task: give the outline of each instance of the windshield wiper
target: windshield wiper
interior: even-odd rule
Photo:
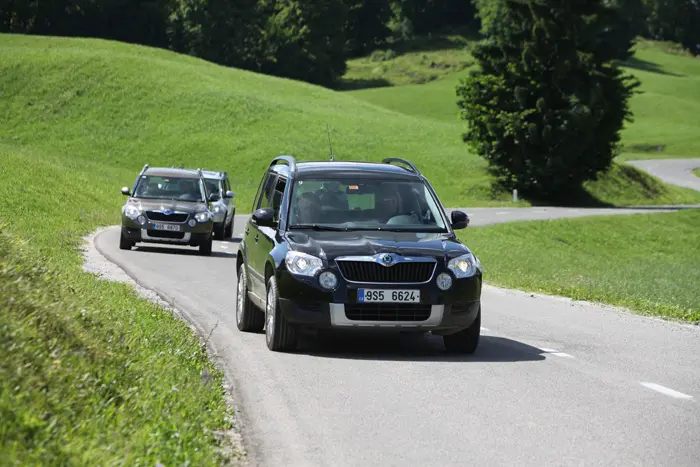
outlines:
[[[320,231],[346,231],[349,229],[345,227],[338,227],[325,225],[313,224],[296,224],[296,225],[289,226],[290,230],[295,229],[310,229]]]

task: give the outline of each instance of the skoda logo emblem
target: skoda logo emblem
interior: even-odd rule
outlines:
[[[164,215],[169,215],[173,214],[174,211],[170,209],[166,209],[162,211]]]
[[[388,264],[392,263],[393,259],[390,254],[386,254],[381,257],[383,263],[388,265]]]

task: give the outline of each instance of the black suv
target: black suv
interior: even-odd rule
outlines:
[[[296,348],[298,331],[303,328],[414,332],[442,335],[447,351],[474,353],[480,338],[482,269],[478,258],[456,237],[454,230],[466,228],[470,220],[464,212],[454,211],[448,216],[431,185],[412,163],[392,157],[379,163],[330,161],[297,163],[291,156],[280,156],[273,159],[260,184],[238,253],[237,324],[240,331],[258,332],[265,328],[268,348],[274,351],[290,351]]]

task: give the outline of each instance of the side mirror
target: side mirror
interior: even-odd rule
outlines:
[[[127,187],[122,187],[121,189],[121,193],[126,196],[128,196],[132,193],[130,193],[130,189]]]
[[[270,227],[274,227],[275,224],[274,219],[274,212],[272,208],[266,207],[268,208],[261,208],[255,211],[252,215],[252,219],[253,223],[259,226]]]
[[[460,211],[452,211],[451,216],[451,222],[453,230],[458,230],[466,228],[469,224],[470,220],[468,215],[464,212]]]
[[[220,195],[215,193],[213,193],[209,195],[209,201],[211,202],[215,202],[219,200],[220,200]]]
[[[229,190],[230,191],[226,191],[225,196],[225,198],[232,198],[236,195],[235,194],[234,192]]]

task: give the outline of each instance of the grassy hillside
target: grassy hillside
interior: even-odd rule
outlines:
[[[700,281],[700,233],[700,210],[687,210],[675,213],[642,214],[549,221],[523,222],[466,229],[460,236],[478,256],[485,268],[485,280],[492,284],[566,296],[581,300],[593,300],[627,307],[641,314],[700,323],[700,293],[697,286]]]
[[[689,157],[700,157],[700,96],[700,62],[669,44],[642,41],[637,44],[635,57],[627,63],[626,69],[640,79],[643,93],[632,98],[631,107],[635,115],[635,122],[627,125],[623,133],[624,152],[618,157],[621,161],[635,159]],[[460,78],[468,74],[468,70],[453,72],[448,69],[437,72],[429,65],[443,56],[453,56],[452,60],[467,60],[468,50],[462,47],[447,48],[403,55],[381,62],[386,72],[377,67],[368,71],[364,65],[370,58],[357,59],[350,63],[348,76],[357,79],[386,79],[397,86],[372,88],[350,91],[352,95],[378,105],[410,115],[426,117],[452,125],[455,131],[461,131],[465,124],[459,120],[459,110],[456,103],[455,88]],[[436,79],[426,84],[414,84],[417,80],[411,80],[409,73],[416,75],[431,73],[436,74]],[[405,76],[402,81],[397,75]]]
[[[301,83],[218,66],[193,58],[166,51],[99,40],[33,37],[1,35],[0,85],[4,93],[0,105],[0,116],[6,124],[0,142],[10,147],[41,152],[61,164],[79,166],[86,162],[97,165],[96,171],[111,174],[115,195],[103,208],[112,210],[115,221],[121,199],[116,188],[131,184],[142,164],[182,164],[230,171],[241,212],[246,212],[265,166],[274,155],[287,152],[301,159],[327,159],[326,123],[332,127],[334,151],[339,159],[379,160],[389,156],[410,157],[434,183],[445,205],[493,206],[512,203],[509,193],[492,193],[484,161],[469,154],[461,139],[460,125],[402,113],[371,104],[351,95]],[[636,176],[602,180],[603,190],[592,184],[591,193],[606,202],[651,204],[700,201],[700,194],[668,187]]]

